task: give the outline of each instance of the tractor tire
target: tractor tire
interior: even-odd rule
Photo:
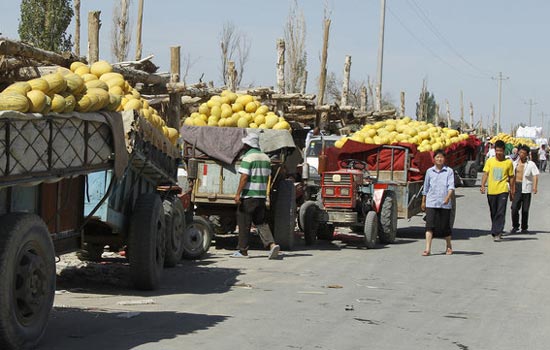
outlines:
[[[319,226],[317,234],[317,239],[322,240],[332,241],[334,237],[334,229],[335,231],[334,225],[330,224],[323,223],[319,225]]]
[[[369,211],[366,216],[364,224],[364,239],[366,247],[369,249],[375,248],[378,234],[378,217],[374,211]]]
[[[284,250],[292,250],[294,246],[294,235],[296,210],[295,189],[293,181],[289,180],[281,180],[277,186],[276,199],[274,203],[272,203],[272,219],[273,229],[272,229],[275,241]]]
[[[210,247],[214,231],[213,225],[206,219],[200,216],[194,216],[192,222],[187,227],[184,232],[183,239],[183,252],[182,256],[184,259],[193,260],[200,258],[206,254]]]
[[[312,245],[316,243],[318,231],[319,231],[318,211],[320,210],[318,206],[317,202],[311,201],[306,201],[300,208],[299,215],[300,221],[302,225],[304,235],[305,245]]]
[[[165,254],[165,221],[163,205],[159,195],[155,193],[146,193],[138,197],[133,209],[130,220],[128,243],[130,270],[131,280],[136,288],[142,290],[153,290],[158,288],[164,264]]]
[[[467,187],[473,187],[476,185],[478,172],[476,164],[472,161],[468,161],[465,166],[463,184]]]
[[[45,223],[37,215],[17,213],[4,215],[0,220],[0,282],[0,336],[0,349],[30,349],[35,347],[44,333],[54,300],[56,272],[54,247]]]
[[[395,192],[391,191],[386,191],[381,207],[379,215],[379,236],[381,243],[387,244],[395,242],[397,231],[397,221],[398,211],[397,198]]]
[[[185,230],[186,229],[185,212],[181,201],[176,197],[169,197],[163,201],[163,206],[166,225],[165,238],[165,245],[166,247],[164,265],[166,267],[174,267],[181,260],[183,252],[183,242]]]

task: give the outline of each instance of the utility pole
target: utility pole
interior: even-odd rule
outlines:
[[[386,0],[381,0],[380,28],[379,38],[378,57],[377,83],[375,107],[375,111],[380,111],[382,106],[382,80],[383,62],[384,40],[385,17],[386,5]]]
[[[529,105],[529,121],[528,126],[532,126],[532,107],[537,104],[535,101],[534,103],[532,99],[529,99],[529,102],[525,102],[524,104]]]
[[[447,127],[450,128],[451,126],[451,114],[450,110],[449,101],[447,100],[445,100],[446,106],[447,122]]]
[[[461,118],[460,120],[460,124],[461,132],[464,128],[464,111],[463,96],[463,92],[464,91],[460,90],[460,114]]]
[[[494,80],[498,80],[498,109],[497,130],[497,134],[500,130],[501,117],[502,87],[502,81],[507,79],[508,81],[509,77],[503,77],[502,72],[499,72],[499,73],[498,77],[493,77],[492,79]]]

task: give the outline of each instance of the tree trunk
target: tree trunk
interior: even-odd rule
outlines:
[[[101,24],[100,15],[101,11],[90,11],[88,14],[88,63],[91,64],[99,60],[99,32]]]
[[[75,47],[74,51],[76,56],[80,56],[80,5],[81,1],[79,0],[74,0],[75,21]]]
[[[329,19],[325,19],[324,24],[323,48],[322,54],[320,78],[319,83],[318,105],[322,105],[324,103],[324,99],[326,80],[326,76],[327,70],[326,68],[328,56],[328,45],[329,35],[331,20]]]
[[[282,94],[286,93],[285,92],[285,79],[284,75],[285,55],[285,43],[283,39],[278,39],[277,42],[277,91]]]
[[[143,10],[144,0],[139,0],[138,3],[138,19],[137,23],[136,42],[136,55],[135,59],[140,61],[142,54],[142,30]]]
[[[341,106],[347,106],[348,104],[349,88],[350,75],[351,65],[351,56],[347,55],[345,58],[343,83],[342,92],[341,102]]]

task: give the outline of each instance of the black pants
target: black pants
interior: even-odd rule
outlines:
[[[521,209],[521,230],[528,230],[528,219],[531,200],[531,193],[522,193],[522,182],[516,182],[516,189],[514,198],[512,202],[511,211],[512,221],[512,225],[514,229],[519,229],[520,225],[519,220],[520,215],[519,212]]]
[[[268,248],[271,243],[274,243],[274,239],[268,224],[265,221],[265,214],[266,208],[265,204],[266,200],[261,198],[247,198],[241,199],[241,203],[237,209],[237,222],[239,230],[238,245],[238,249],[242,251],[248,250],[248,244],[251,224],[254,223],[264,246]]]
[[[504,230],[505,220],[505,213],[507,204],[508,192],[495,195],[487,195],[490,211],[492,225],[491,228],[491,234],[494,236],[501,234]]]

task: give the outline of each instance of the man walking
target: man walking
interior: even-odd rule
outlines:
[[[513,200],[515,191],[515,181],[512,160],[506,159],[504,154],[505,148],[505,144],[502,140],[498,140],[495,144],[495,157],[488,158],[483,169],[483,175],[480,190],[483,195],[486,190],[486,184],[488,184],[487,193],[488,202],[490,209],[491,220],[492,224],[491,229],[491,233],[495,242],[500,241],[504,229],[507,200],[508,196]]]
[[[269,226],[265,221],[267,186],[271,172],[271,165],[270,158],[260,150],[259,141],[259,135],[255,133],[251,133],[242,139],[245,153],[238,171],[241,175],[237,191],[235,197],[235,202],[238,206],[237,211],[237,222],[239,231],[238,246],[238,251],[232,254],[231,257],[238,258],[248,258],[248,243],[251,225],[253,222],[256,227],[263,244],[266,248],[270,249],[269,255],[269,259],[273,259],[277,257],[281,246],[276,244]]]
[[[547,164],[546,150],[546,146],[545,145],[541,145],[541,146],[538,153],[540,165],[540,170],[541,172],[545,172]]]
[[[515,195],[511,205],[512,227],[511,233],[515,233],[518,232],[520,226],[519,219],[519,212],[521,208],[521,233],[528,233],[528,219],[531,200],[531,193],[537,193],[539,171],[535,163],[528,159],[529,147],[524,145],[519,149],[519,159],[513,162],[515,178]]]

